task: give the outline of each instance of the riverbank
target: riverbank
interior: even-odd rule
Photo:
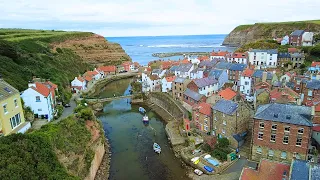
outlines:
[[[172,52],[168,53],[153,53],[152,56],[155,57],[163,58],[177,56],[182,56],[186,55],[195,56],[208,56],[211,54],[208,52]]]
[[[101,163],[95,177],[95,180],[105,180],[109,178],[110,165],[111,159],[111,149],[108,138],[106,136],[105,141],[105,145],[104,143],[105,149],[105,153],[104,155]]]

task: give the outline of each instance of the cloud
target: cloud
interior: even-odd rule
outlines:
[[[266,1],[248,0],[225,0],[221,1],[207,0],[195,1],[197,0],[161,0],[157,1],[151,0],[76,0],[59,0],[53,1],[27,0],[18,0],[10,1],[0,0],[0,27],[11,28],[57,29],[69,30],[92,31],[107,36],[160,35],[206,34],[227,33],[238,25],[259,22],[290,21],[316,19],[319,18],[317,11],[320,7],[320,1],[308,0],[270,0]]]

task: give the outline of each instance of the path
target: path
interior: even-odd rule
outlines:
[[[257,163],[250,161],[248,161],[246,157],[241,156],[241,158],[222,173],[223,174],[227,174],[235,172],[241,172],[243,168],[244,167],[248,166],[252,168],[255,168],[257,165]]]
[[[75,97],[76,99],[78,95],[74,94],[73,94],[72,98],[71,98],[69,103],[70,107],[64,108],[64,110],[62,114],[57,120],[53,121],[53,123],[58,123],[58,122],[72,114],[73,114],[73,112],[77,105],[76,106]]]
[[[133,96],[134,95],[126,95],[122,96],[118,96],[106,98],[86,98],[87,101],[92,102],[104,102],[116,100],[120,99],[129,98]]]

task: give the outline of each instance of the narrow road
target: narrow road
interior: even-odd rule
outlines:
[[[70,100],[70,104],[69,102],[70,107],[64,108],[64,110],[61,116],[61,118],[60,116],[57,120],[53,121],[53,123],[57,123],[61,121],[63,119],[67,117],[72,114],[73,114],[73,110],[75,109],[77,105],[76,104],[75,99],[77,95],[73,94],[72,98]]]
[[[254,168],[257,166],[257,163],[249,161],[245,157],[241,156],[241,158],[221,174],[229,174],[229,173],[242,171],[243,167],[248,166]]]

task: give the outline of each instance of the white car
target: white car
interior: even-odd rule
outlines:
[[[253,96],[246,96],[246,101],[251,102],[253,102],[254,98]]]
[[[200,176],[204,173],[200,170],[198,169],[195,169],[194,172],[196,174],[199,176]]]

